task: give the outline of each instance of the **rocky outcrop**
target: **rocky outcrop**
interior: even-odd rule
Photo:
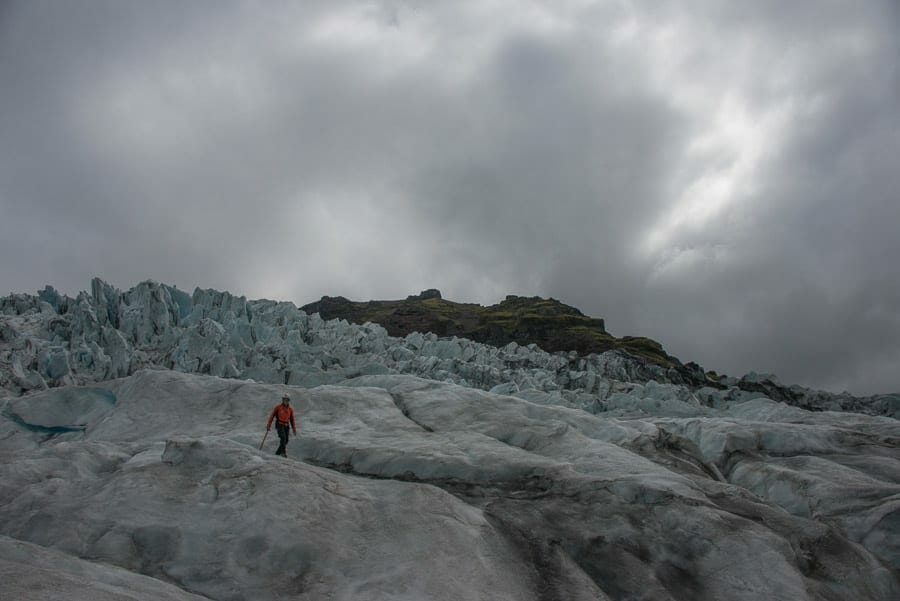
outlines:
[[[525,346],[533,344],[548,352],[564,352],[575,351],[582,355],[619,349],[665,367],[682,367],[679,361],[665,352],[660,344],[649,339],[636,337],[615,338],[606,332],[604,320],[587,317],[577,309],[551,298],[508,296],[500,303],[488,307],[443,300],[439,290],[429,289],[400,301],[380,301],[354,302],[342,297],[327,297],[300,308],[308,313],[319,313],[324,319],[343,319],[360,324],[370,321],[383,325],[391,336],[403,337],[413,332],[429,332],[444,336],[457,336],[496,346],[504,346],[512,342]]]

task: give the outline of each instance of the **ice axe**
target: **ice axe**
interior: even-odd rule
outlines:
[[[262,450],[264,444],[266,439],[269,432],[269,429],[267,429],[263,439],[260,445],[259,449]]]

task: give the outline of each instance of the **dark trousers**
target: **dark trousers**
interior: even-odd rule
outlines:
[[[289,439],[290,425],[276,422],[276,430],[279,438],[280,444],[276,451],[276,455],[286,456],[286,449]]]

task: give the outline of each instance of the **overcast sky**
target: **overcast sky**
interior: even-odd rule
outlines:
[[[0,3],[0,294],[34,292],[48,283],[73,296],[96,275],[123,289],[149,278],[190,290],[197,286],[304,304],[329,294],[359,300],[401,298],[434,286],[449,300],[493,304],[509,294],[551,296],[605,320],[611,334],[651,336],[677,357],[724,373],[773,372],[786,382],[861,393],[900,392],[900,11],[896,0],[615,1],[243,2],[6,0]]]

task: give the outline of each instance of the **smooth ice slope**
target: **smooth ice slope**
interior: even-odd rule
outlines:
[[[151,370],[86,389],[68,389],[69,400],[51,390],[32,397],[36,404],[72,407],[71,398],[115,397],[111,412],[99,413],[86,401],[81,430],[48,433],[23,419],[0,421],[0,531],[6,536],[139,573],[214,599],[542,599],[891,599],[898,594],[896,547],[896,520],[900,464],[889,437],[892,420],[856,415],[848,425],[816,421],[815,413],[768,424],[778,427],[747,461],[765,466],[775,458],[840,455],[846,470],[815,472],[824,486],[803,491],[819,504],[840,503],[840,516],[810,515],[785,505],[783,495],[769,495],[763,483],[746,483],[741,460],[724,461],[721,450],[738,446],[773,413],[767,403],[741,418],[700,419],[697,424],[730,424],[706,436],[689,432],[692,422],[675,419],[616,420],[453,385],[399,375],[358,377],[339,385],[305,389]],[[288,460],[257,449],[266,413],[284,391],[293,395],[302,435],[289,446]],[[754,472],[775,487],[788,472],[803,478],[803,464]],[[856,486],[857,497],[832,497],[834,487]],[[3,412],[14,411],[21,399],[7,399]]]
[[[4,599],[23,601],[131,601],[137,599],[152,599],[158,601],[201,601],[205,598],[188,593],[175,586],[110,565],[78,559],[70,555],[0,535],[0,588]]]

